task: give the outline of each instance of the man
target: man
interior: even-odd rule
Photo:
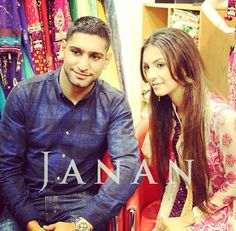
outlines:
[[[44,230],[67,231],[106,230],[106,223],[109,218],[117,214],[122,206],[137,187],[136,176],[140,166],[138,149],[133,127],[130,108],[124,93],[113,88],[99,78],[102,71],[108,64],[111,56],[108,52],[111,39],[109,28],[99,19],[95,17],[83,17],[76,20],[67,33],[66,41],[63,45],[64,61],[62,67],[54,72],[45,74],[19,83],[12,91],[8,98],[4,114],[0,126],[0,184],[1,192],[10,214],[5,210],[0,221],[0,230],[15,230],[40,231]],[[112,176],[98,191],[99,180],[97,170],[104,153],[108,149],[115,171],[112,180]]]

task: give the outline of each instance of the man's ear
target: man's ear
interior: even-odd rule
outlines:
[[[65,58],[64,57],[64,51],[66,47],[67,43],[65,40],[62,40],[60,45],[60,49],[58,58],[61,59]]]
[[[105,62],[103,69],[105,69],[108,65],[112,57],[112,53],[110,52],[109,51],[106,55]]]
[[[63,40],[62,39],[60,48],[63,52],[65,49],[67,44],[66,40]]]

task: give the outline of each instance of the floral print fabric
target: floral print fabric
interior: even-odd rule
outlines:
[[[211,95],[208,99],[206,110],[205,132],[207,152],[207,159],[209,167],[210,180],[209,195],[209,199],[207,202],[207,208],[211,211],[212,215],[204,218],[197,224],[191,227],[191,230],[214,230],[221,231],[225,230],[230,231],[236,227],[236,215],[234,211],[236,210],[236,203],[234,202],[236,198],[236,113],[233,108],[223,101],[215,96]]]
[[[209,195],[209,199],[206,203],[209,210],[211,211],[212,215],[204,218],[197,223],[186,229],[196,231],[202,230],[207,231],[231,231],[236,230],[236,151],[236,112],[233,107],[221,99],[209,93],[206,100],[205,117],[205,128],[206,150],[208,166],[209,166],[210,181],[208,193]],[[168,217],[173,206],[177,192],[178,192],[180,180],[178,175],[173,170],[173,179],[178,184],[167,184],[162,200],[159,212],[157,219]],[[142,152],[150,158],[150,146],[149,133],[145,139]],[[182,148],[182,131],[177,144],[177,151],[181,156]],[[177,161],[172,151],[170,157],[173,162]],[[178,123],[174,123],[173,133],[174,130]],[[176,110],[174,109],[175,112],[178,117]]]
[[[235,54],[235,50],[236,48],[234,48],[234,50],[230,53],[229,60],[228,78],[228,84],[229,88],[228,95],[229,100],[232,106],[236,109],[236,65]]]

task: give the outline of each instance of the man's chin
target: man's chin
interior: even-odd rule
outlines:
[[[82,88],[86,88],[92,85],[92,83],[91,82],[79,81],[73,81],[71,84],[75,87]]]

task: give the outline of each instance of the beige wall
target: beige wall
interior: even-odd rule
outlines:
[[[148,2],[153,4],[154,0],[150,1],[146,0],[114,0],[118,20],[118,24],[121,40],[121,51],[122,55],[125,81],[128,97],[131,107],[134,121],[135,125],[139,122],[140,118],[141,110],[141,77],[139,71],[139,58],[140,50],[142,43],[142,4]]]

